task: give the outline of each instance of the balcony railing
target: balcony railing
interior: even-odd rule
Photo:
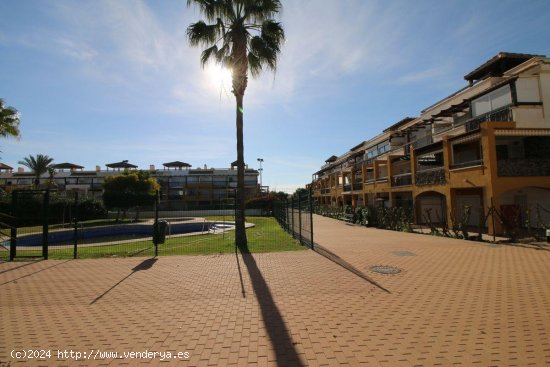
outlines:
[[[529,177],[536,176],[550,176],[550,158],[526,158],[524,159],[517,159],[499,160],[497,163],[497,168],[498,176],[503,177],[520,177],[525,176]]]
[[[343,191],[346,192],[351,191],[352,184],[351,186],[351,184],[347,184],[343,186]]]
[[[331,190],[330,188],[325,188],[321,189],[321,194],[330,194]]]
[[[436,169],[431,169],[417,172],[415,176],[415,183],[417,186],[434,185],[443,185],[447,182],[444,168],[434,168]]]
[[[414,149],[418,149],[431,144],[434,142],[433,137],[432,135],[429,135],[422,138],[418,139],[412,143],[412,145]]]
[[[363,186],[362,179],[361,181],[357,181],[353,182],[353,189],[354,191],[358,190],[362,190]]]
[[[513,121],[513,117],[512,108],[509,106],[503,108],[492,111],[483,115],[476,117],[465,122],[465,128],[466,132],[476,131],[480,129],[480,123],[488,121],[493,122],[509,122]]]
[[[412,174],[410,173],[404,173],[406,174],[393,175],[392,178],[392,187],[394,187],[407,186],[412,185]]]
[[[474,161],[460,162],[456,162],[452,165],[451,165],[450,169],[454,169],[465,168],[470,167],[483,165],[483,160],[472,160]]]
[[[382,176],[378,178],[377,177],[376,182],[383,182],[388,181],[388,176]]]

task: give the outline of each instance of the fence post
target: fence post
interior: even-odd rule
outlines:
[[[493,197],[491,197],[491,212],[492,224],[493,240],[494,244],[496,242],[495,225],[495,210],[496,210],[493,203]]]
[[[17,207],[17,191],[12,192],[12,213],[13,221],[12,226],[10,230],[10,261],[13,261],[16,256],[17,238],[17,224],[18,226],[17,219],[16,209]]]
[[[310,234],[311,248],[312,250],[314,247],[313,228],[313,210],[312,193],[312,189],[310,186],[310,189],[308,193],[309,209],[310,230]]]
[[[74,231],[73,240],[73,259],[77,259],[77,246],[78,226],[78,205],[79,193],[77,190],[75,193],[75,198],[73,212]]]
[[[159,212],[159,195],[160,195],[159,191],[156,191],[154,207],[155,211],[155,215],[153,228],[153,232],[154,256],[157,257],[158,255],[158,240],[159,234],[157,233],[159,230],[158,216]]]
[[[292,197],[291,200],[291,205],[290,211],[291,209],[291,232],[293,237],[295,237],[294,222],[294,197]]]
[[[42,246],[42,255],[45,260],[49,259],[48,258],[48,233],[49,227],[48,223],[49,211],[49,190],[46,190],[44,194],[43,203],[43,208],[42,212],[43,216],[43,223]]]
[[[299,238],[300,244],[303,244],[302,235],[302,220],[301,209],[302,199],[301,195],[298,195],[298,227]]]
[[[284,219],[285,229],[288,233],[289,231],[289,202],[288,197],[285,201],[284,208],[285,206]]]

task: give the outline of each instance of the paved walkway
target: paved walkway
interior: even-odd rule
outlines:
[[[389,294],[313,251],[242,255],[109,259],[0,264],[0,366],[9,362],[14,366],[113,366],[117,365],[262,366],[359,366],[535,366],[550,365],[550,252],[509,246],[493,246],[456,240],[378,230],[352,226],[328,218],[315,217],[315,240],[388,289]],[[20,354],[35,350],[50,351],[51,357],[32,359],[10,357],[15,348]],[[373,265],[397,266],[402,272],[395,275],[379,275],[368,270]],[[119,359],[105,354],[119,352]]]

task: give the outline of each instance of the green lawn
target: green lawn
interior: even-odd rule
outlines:
[[[264,252],[293,251],[306,249],[281,228],[275,219],[270,217],[246,217],[247,223],[252,223],[256,226],[247,229],[248,247],[251,252],[255,253]],[[188,255],[207,254],[230,253],[235,251],[234,231],[229,231],[224,234],[209,234],[168,238],[164,244],[159,245],[158,250],[159,255]],[[139,256],[154,256],[154,247],[151,240],[135,240],[137,241],[114,245],[78,246],[78,258],[116,257]],[[73,258],[73,247],[66,247],[49,246],[49,259],[68,259]],[[40,256],[42,250],[38,248],[34,250],[18,250],[18,256]],[[227,217],[208,217],[208,221],[232,220]],[[4,258],[6,256],[1,252],[0,257]]]

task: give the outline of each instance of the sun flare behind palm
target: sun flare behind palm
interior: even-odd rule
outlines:
[[[218,64],[211,63],[206,66],[205,69],[209,84],[217,92],[221,90],[227,92],[231,91],[232,79],[232,75],[230,70]]]

